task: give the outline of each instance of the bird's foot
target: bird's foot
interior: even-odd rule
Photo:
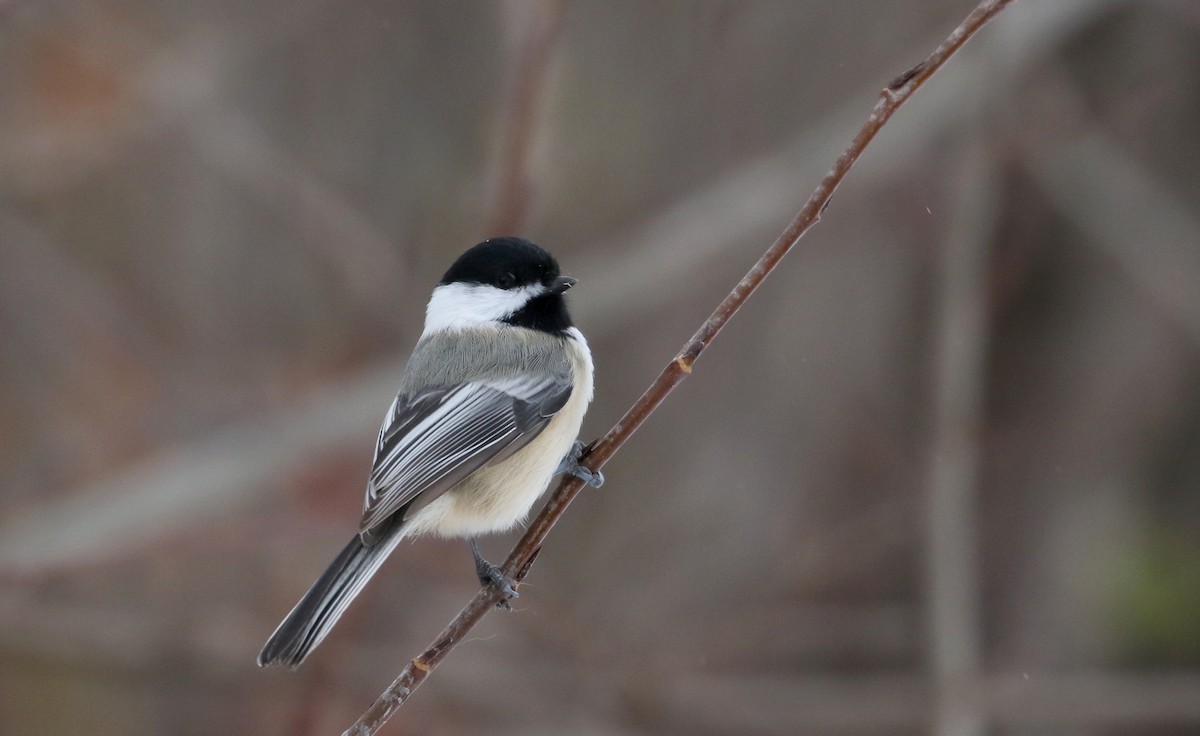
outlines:
[[[473,537],[469,541],[474,558],[477,576],[481,583],[485,586],[489,584],[493,585],[499,589],[505,597],[497,603],[497,607],[511,611],[510,599],[519,597],[516,587],[517,583],[514,579],[507,575],[497,566],[485,560],[479,550],[477,542]]]
[[[585,447],[583,442],[576,440],[568,454],[562,459],[556,473],[572,475],[581,479],[588,485],[594,488],[600,488],[604,483],[604,477],[602,472],[589,470],[579,464],[579,459],[583,454]]]

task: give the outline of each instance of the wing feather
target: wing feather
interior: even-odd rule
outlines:
[[[368,482],[360,535],[370,544],[373,531],[419,497],[423,506],[498,456],[505,457],[537,436],[555,413],[564,406],[571,392],[570,374],[551,374],[536,378],[525,377],[466,383],[429,390],[412,396],[400,394],[388,410],[378,436],[372,472]]]

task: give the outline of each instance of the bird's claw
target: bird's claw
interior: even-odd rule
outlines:
[[[491,584],[498,588],[505,597],[497,603],[497,607],[510,611],[512,610],[509,600],[513,598],[518,598],[519,594],[516,588],[516,581],[502,572],[497,566],[487,563],[480,575],[480,579],[483,584]]]
[[[557,473],[562,474],[572,475],[581,479],[588,485],[594,488],[600,488],[604,483],[604,475],[600,470],[592,471],[580,465],[579,460],[583,454],[585,447],[583,442],[576,440],[573,444],[571,449],[560,463]]]
[[[508,601],[513,598],[518,598],[519,594],[516,588],[517,583],[514,579],[507,575],[497,566],[489,562],[483,558],[478,548],[477,542],[473,538],[469,540],[475,562],[477,576],[483,585],[493,585],[500,590],[504,597],[496,606],[508,611],[512,610],[511,606]]]

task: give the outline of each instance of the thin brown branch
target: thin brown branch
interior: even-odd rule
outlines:
[[[900,76],[884,89],[866,122],[793,220],[636,402],[609,432],[591,447],[582,460],[593,469],[601,469],[680,382],[689,375],[696,360],[787,253],[819,219],[838,185],[887,121],[961,46],[1012,1],[984,0],[925,60]],[[501,592],[492,585],[482,588],[424,652],[412,659],[387,689],[343,736],[368,736],[376,733],[446,656],[499,601]],[[517,580],[523,580],[551,529],[581,489],[583,482],[575,477],[565,477],[507,559],[502,569]]]

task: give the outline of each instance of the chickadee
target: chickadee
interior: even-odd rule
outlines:
[[[575,441],[593,392],[593,365],[587,342],[570,320],[562,294],[577,282],[560,274],[558,263],[545,250],[521,238],[490,238],[464,252],[443,276],[428,303],[424,330],[402,375],[399,393],[386,414],[377,438],[359,531],[273,633],[258,656],[258,664],[297,667],[322,640],[401,539],[423,534],[468,538],[481,582],[499,586],[509,598],[516,595],[513,581],[481,557],[474,535],[507,530],[521,521],[557,472],[571,472],[598,486],[603,477],[578,466],[581,444]]]

